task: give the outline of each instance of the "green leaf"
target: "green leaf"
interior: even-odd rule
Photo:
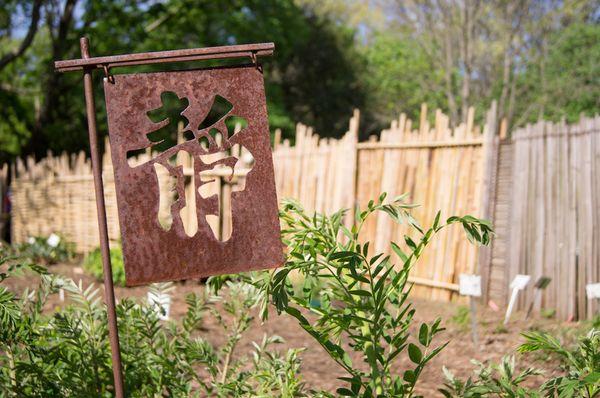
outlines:
[[[407,256],[396,243],[392,242],[391,241],[391,245],[392,249],[398,256],[403,262],[406,262],[408,258]]]
[[[413,250],[415,250],[417,247],[416,243],[408,236],[405,236],[405,241],[408,246]]]
[[[357,290],[350,290],[351,295],[355,295],[363,297],[370,297],[372,296],[371,293],[365,290],[359,289],[355,289]]]
[[[420,327],[419,332],[418,338],[421,345],[426,346],[428,346],[429,342],[428,331],[428,326],[426,323],[422,323]]]
[[[369,279],[361,275],[354,273],[350,273],[349,276],[354,279],[360,282],[365,283],[369,283]]]
[[[441,215],[441,211],[438,211],[436,214],[432,228],[435,230],[437,230],[439,226],[440,217]]]
[[[404,372],[403,379],[407,382],[411,384],[414,384],[416,381],[416,376],[414,371],[412,370],[408,370]]]
[[[600,382],[600,372],[593,372],[591,373],[585,377],[583,379],[584,382],[590,384],[596,384],[599,380]]]
[[[330,255],[330,260],[336,260],[353,257],[356,256],[356,253],[351,251],[339,251],[341,252],[336,252]]]
[[[412,343],[410,343],[408,347],[408,351],[410,360],[414,363],[416,364],[420,364],[423,356],[421,351],[419,347]]]
[[[354,396],[354,393],[350,390],[346,388],[338,388],[336,391],[339,395],[344,396]]]

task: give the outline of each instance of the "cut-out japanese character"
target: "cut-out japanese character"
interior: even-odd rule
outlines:
[[[207,214],[203,215],[215,238],[226,242],[232,235],[232,221],[231,206],[224,208],[219,183],[221,178],[228,183],[236,176],[239,182],[226,192],[244,191],[246,178],[252,167],[254,160],[250,152],[239,144],[230,142],[232,137],[246,128],[248,124],[246,119],[233,114],[234,107],[232,103],[220,95],[216,95],[209,111],[197,128],[189,127],[189,121],[183,114],[190,104],[187,98],[181,98],[174,92],[168,91],[161,94],[162,107],[146,112],[147,117],[153,122],[158,124],[157,129],[145,134],[153,152],[151,161],[159,183],[160,194],[157,218],[160,225],[166,231],[170,231],[174,225],[182,225],[186,235],[192,237],[198,232],[196,194],[202,199],[214,199],[217,204],[216,214]],[[183,134],[184,142],[177,145],[177,125],[182,123],[186,129]],[[191,178],[186,185],[184,168],[193,171]],[[192,151],[184,148],[192,140],[199,149]],[[165,151],[169,151],[170,157],[162,155]],[[194,167],[200,161],[203,167]],[[225,208],[228,213],[222,215]],[[242,154],[245,159],[240,161]]]

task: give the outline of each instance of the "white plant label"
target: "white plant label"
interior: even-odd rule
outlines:
[[[477,275],[465,274],[459,274],[459,294],[461,295],[479,297],[481,296],[481,276]]]
[[[505,316],[504,324],[505,326],[508,322],[516,302],[519,291],[524,289],[527,285],[531,279],[531,276],[527,275],[517,274],[513,280],[510,285],[510,287],[512,290],[511,296],[509,302]]]
[[[511,283],[510,286],[511,289],[522,290],[526,287],[531,279],[531,276],[527,275],[517,274]]]
[[[588,299],[600,299],[600,283],[594,283],[592,284],[587,284],[586,287],[586,291]]]
[[[153,292],[147,292],[147,298],[148,302],[157,312],[159,319],[164,320],[168,320],[169,318],[170,305],[171,301],[171,297],[167,294],[156,294]]]

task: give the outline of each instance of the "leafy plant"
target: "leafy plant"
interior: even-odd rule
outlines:
[[[463,331],[467,329],[470,321],[470,314],[469,309],[465,306],[459,306],[457,309],[455,314],[450,319],[459,329]]]
[[[502,358],[502,364],[485,366],[478,362],[474,361],[479,367],[473,376],[464,381],[456,378],[451,372],[444,368],[446,382],[440,391],[447,397],[483,397],[487,396],[500,397],[536,397],[544,395],[550,397],[585,397],[590,398],[600,396],[600,332],[593,327],[584,337],[580,338],[577,345],[573,349],[568,348],[555,337],[546,332],[534,331],[522,334],[526,342],[519,347],[518,351],[522,353],[536,352],[555,357],[560,361],[561,374],[548,378],[538,389],[530,389],[523,385],[526,380],[532,376],[543,374],[540,370],[530,367],[519,373],[515,373],[515,360],[514,356]]]
[[[253,319],[249,314],[258,301],[255,288],[243,283],[229,283],[227,297],[191,294],[186,297],[187,311],[181,322],[159,320],[159,313],[153,304],[126,299],[119,300],[117,311],[125,386],[125,396],[130,397],[254,397],[257,391],[265,396],[301,397],[306,395],[297,374],[300,364],[296,350],[290,350],[282,357],[271,347],[282,340],[275,336],[266,338],[247,355],[232,355],[242,335]],[[43,268],[15,263],[8,266],[5,272],[0,273],[0,282],[27,268],[40,274],[41,280],[38,290],[26,291],[19,298],[4,286],[0,287],[0,397],[112,397],[112,373],[107,327],[107,315],[98,290],[91,286],[86,288],[70,280],[47,274]],[[225,343],[218,348],[200,336],[203,319],[211,314],[216,315],[226,337]],[[51,314],[46,314],[42,311],[49,297],[60,288],[68,292],[70,305]],[[165,294],[170,287],[167,283],[152,287],[155,294]],[[226,320],[213,308],[219,300],[229,316]]]
[[[301,327],[321,345],[325,351],[349,375],[340,379],[346,384],[336,390],[339,395],[357,397],[393,397],[412,396],[418,379],[428,362],[444,348],[445,344],[435,346],[432,339],[441,331],[440,319],[419,325],[416,337],[410,330],[415,312],[408,300],[411,288],[408,279],[409,273],[435,234],[451,224],[461,224],[472,242],[488,244],[491,232],[489,223],[470,216],[449,218],[442,224],[439,212],[432,226],[423,230],[408,212],[414,206],[405,203],[401,196],[386,204],[384,193],[377,202],[370,201],[365,211],[357,209],[354,225],[349,229],[341,222],[348,211],[342,210],[329,217],[319,214],[309,215],[295,202],[286,201],[280,216],[283,226],[283,239],[288,248],[288,256],[285,266],[271,274],[266,288],[279,312],[284,312],[297,319]],[[408,223],[417,237],[416,241],[407,234],[404,238],[404,248],[392,241],[391,246],[401,262],[399,267],[394,265],[390,257],[382,254],[370,255],[368,242],[362,243],[359,238],[363,225],[370,216],[377,212],[385,213],[398,223]],[[304,278],[302,294],[295,294],[290,276],[299,272]],[[402,355],[407,355],[413,365],[399,372],[396,360]],[[362,365],[353,363],[348,350],[360,353]],[[306,317],[307,311],[315,317]]]
[[[528,368],[519,373],[516,373],[514,356],[503,356],[500,366],[493,364],[486,366],[482,363],[477,361],[471,361],[480,368],[475,372],[474,378],[470,377],[464,382],[457,378],[444,366],[443,369],[446,380],[444,387],[439,390],[446,398],[458,397],[473,398],[489,396],[498,397],[536,397],[540,395],[537,392],[522,385],[530,376],[541,374],[539,370],[532,368]]]
[[[49,265],[72,260],[75,254],[75,248],[74,244],[67,241],[63,238],[56,234],[52,234],[46,237],[42,236],[30,237],[27,242],[22,243],[16,246],[16,252],[21,257],[29,259],[34,262]]]
[[[102,258],[100,248],[96,248],[86,256],[83,262],[83,266],[84,270],[93,276],[99,281],[103,281],[103,271]],[[121,248],[115,247],[110,249],[111,265],[114,285],[125,286],[125,274],[123,258]]]
[[[578,343],[574,349],[567,348],[556,338],[545,332],[529,332],[521,334],[527,341],[518,348],[519,352],[542,352],[556,356],[561,362],[564,373],[556,377],[552,377],[542,384],[541,389],[550,396],[557,395],[561,397],[578,396],[591,398],[600,396],[600,330],[592,328]]]
[[[304,350],[300,349],[289,349],[284,357],[270,350],[271,345],[284,342],[279,336],[275,336],[267,337],[266,334],[260,344],[253,341],[254,351],[252,358],[252,364],[255,370],[254,376],[258,382],[258,389],[254,391],[255,397],[272,397],[274,392],[279,392],[279,396],[287,398],[305,396],[304,391],[304,384],[299,377],[301,362],[298,355]]]

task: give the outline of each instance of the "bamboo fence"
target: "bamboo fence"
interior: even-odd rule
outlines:
[[[586,298],[585,284],[600,282],[600,117],[592,118],[583,118],[576,124],[541,122],[514,131],[512,136],[513,156],[512,188],[508,243],[510,248],[507,260],[507,282],[517,274],[530,274],[533,281],[542,275],[552,278],[552,282],[544,292],[541,302],[535,303],[536,309],[543,308],[554,309],[560,319],[577,319],[590,317],[598,311],[597,303]],[[531,288],[526,291],[522,301],[529,301],[533,297]]]
[[[389,198],[409,192],[408,201],[420,205],[412,213],[422,226],[429,226],[439,209],[444,217],[469,214],[493,220],[497,233],[490,249],[478,249],[467,242],[460,227],[449,228],[436,237],[411,274],[416,296],[445,301],[457,296],[459,273],[481,273],[485,303],[489,299],[504,305],[508,292],[508,285],[516,273],[530,274],[534,280],[543,274],[554,279],[535,308],[554,308],[562,319],[589,317],[598,307],[585,298],[585,283],[600,282],[600,177],[597,172],[600,165],[600,118],[583,119],[576,125],[541,123],[516,130],[508,140],[505,122],[496,124],[494,105],[481,125],[475,125],[473,108],[465,123],[451,127],[447,116],[438,110],[430,117],[423,105],[418,128],[403,114],[378,136],[372,136],[367,142],[358,142],[360,112],[354,112],[345,135],[339,139],[322,139],[309,127],[297,124],[294,145],[276,130],[273,153],[278,199],[295,198],[308,210],[330,214],[342,208],[352,209],[357,205],[364,206],[385,191]],[[12,169],[12,239],[20,243],[31,236],[60,232],[85,252],[97,246],[96,213],[91,166],[83,154],[49,156],[37,163],[30,159],[17,161]],[[382,214],[374,217],[364,227],[362,238],[371,242],[372,251],[390,253],[389,241],[402,243],[404,233],[415,234]],[[110,238],[117,242],[119,235],[111,157],[106,153],[103,158],[105,189]],[[223,180],[215,187],[224,199],[239,180],[229,183]],[[216,228],[226,235],[228,220],[220,220]],[[532,299],[532,287],[523,294],[521,305]],[[141,154],[137,161],[144,162],[148,154]],[[191,175],[191,169],[184,167],[185,175]],[[221,203],[226,210],[230,203]]]
[[[437,109],[432,124],[428,121],[427,108],[423,105],[418,129],[413,128],[412,121],[403,114],[377,137],[373,136],[366,142],[357,142],[359,113],[355,112],[349,123],[349,131],[339,140],[321,139],[308,127],[298,124],[294,147],[285,139],[281,145],[276,133],[274,155],[278,194],[280,198],[294,197],[307,209],[329,214],[342,208],[352,209],[356,203],[362,207],[385,191],[390,198],[406,193],[410,194],[407,201],[421,205],[412,212],[423,225],[431,224],[438,209],[442,211],[443,216],[471,214],[481,216],[485,201],[481,194],[487,172],[484,154],[491,149],[495,129],[474,125],[474,109],[470,108],[467,122],[451,129],[448,117]],[[449,300],[458,289],[457,280],[460,272],[472,273],[477,270],[478,250],[467,242],[461,230],[452,228],[443,232],[431,243],[432,247],[413,271],[411,279],[416,285],[414,291],[416,295],[441,300]],[[378,214],[365,224],[362,239],[371,242],[375,251],[390,253],[390,240],[402,244],[404,234],[409,232],[405,225],[396,225],[384,214]]]
[[[77,250],[86,253],[97,247],[99,241],[96,206],[91,163],[81,151],[78,155],[66,155],[54,156],[50,153],[36,164],[32,158],[27,158],[26,162],[18,159],[12,171],[12,226],[11,237],[15,243],[22,243],[32,236],[44,236],[58,232],[71,242],[75,243]],[[107,149],[102,160],[105,197],[109,239],[117,244],[120,237],[114,178],[109,143],[107,139],[105,145]],[[233,186],[241,182],[243,178],[237,171],[231,181],[225,181],[224,174],[215,173],[218,184],[211,185],[214,194],[220,194],[222,214],[226,216],[230,214],[231,202],[231,191]],[[231,220],[223,218],[219,220],[208,220],[215,232],[220,235],[230,234]],[[184,176],[188,177],[185,188],[187,197],[193,196],[187,191],[194,189],[191,179],[193,172],[189,159],[177,159],[183,167]],[[162,198],[170,195],[169,177],[167,171],[161,171],[158,175]],[[131,165],[144,163],[151,159],[151,154],[143,153],[130,160]],[[189,225],[196,216],[192,207],[188,207],[186,213],[182,214],[183,222]],[[169,214],[168,202],[160,201],[159,214]],[[238,156],[244,160],[243,152]]]

